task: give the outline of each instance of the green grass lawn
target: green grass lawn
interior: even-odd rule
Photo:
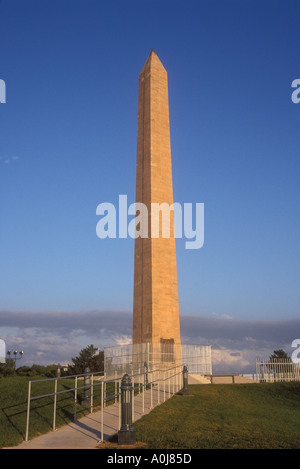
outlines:
[[[146,443],[146,448],[161,449],[177,449],[266,448],[300,448],[300,383],[293,383],[224,385],[190,385],[190,396],[176,395],[158,407],[135,423],[137,441]],[[13,446],[22,442],[25,438],[28,378],[24,377],[0,378],[0,447]],[[45,433],[52,429],[53,407],[53,396],[31,402],[29,438]],[[74,391],[57,396],[57,408],[56,427],[69,423],[74,417]],[[45,394],[53,391],[53,381],[42,383],[35,383],[32,387],[33,395]],[[58,391],[74,387],[74,382],[69,379],[59,381]],[[82,390],[76,410],[78,418],[89,412],[80,405]],[[94,392],[95,406],[100,404],[100,385]],[[114,392],[113,388],[108,394]]]
[[[189,385],[190,396],[183,396],[177,395],[135,423],[136,435],[138,441],[147,443],[147,447],[157,449],[177,448],[190,449],[220,449],[224,448],[257,449],[263,448],[267,449],[300,448],[300,383],[292,383],[225,385]]]
[[[26,377],[11,377],[0,379],[0,447],[11,446],[17,445],[25,439],[28,389],[28,382],[30,378]],[[53,396],[31,401],[29,433],[29,439],[40,434],[44,434],[53,428],[53,415],[54,401]],[[58,386],[57,391],[70,390],[69,392],[61,394],[57,396],[56,428],[73,421],[75,409],[74,400],[74,392],[75,382],[73,378],[58,380]],[[36,383],[32,382],[32,396],[36,396],[53,393],[54,389],[54,381],[46,380],[48,381]],[[76,408],[76,415],[78,419],[90,411],[80,405],[83,395],[84,390],[79,390]],[[94,386],[94,405],[97,411],[101,401],[101,386]],[[78,382],[78,387],[83,386],[83,382]],[[113,394],[114,390],[113,388],[110,393]]]

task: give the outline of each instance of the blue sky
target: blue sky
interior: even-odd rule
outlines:
[[[27,0],[1,0],[0,5],[0,78],[6,82],[6,103],[0,105],[0,311],[45,312],[95,311],[131,311],[133,299],[133,268],[134,242],[131,238],[99,240],[96,235],[96,206],[103,201],[117,204],[119,194],[127,194],[129,203],[134,202],[135,188],[138,76],[151,50],[155,50],[168,72],[174,201],[205,204],[205,243],[198,251],[185,249],[183,240],[177,240],[178,285],[181,315],[218,316],[238,320],[287,320],[299,317],[299,234],[299,188],[300,106],[291,101],[292,81],[300,77],[299,44],[300,3],[296,1],[238,1],[228,0],[190,1],[163,1]]]

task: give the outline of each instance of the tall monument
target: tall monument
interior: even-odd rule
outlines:
[[[136,188],[136,203],[142,202],[147,208],[147,218],[148,237],[139,236],[135,240],[134,283],[133,327],[133,344],[158,344],[161,351],[166,351],[173,353],[174,345],[180,344],[180,330],[177,279],[176,252],[174,229],[174,212],[170,210],[170,235],[165,237],[163,229],[169,220],[160,216],[159,226],[153,224],[157,210],[158,204],[166,204],[170,207],[173,203],[173,196],[169,116],[168,87],[167,72],[155,52],[152,50],[139,76],[138,117],[137,145]]]

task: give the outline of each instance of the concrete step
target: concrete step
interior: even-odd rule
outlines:
[[[197,374],[189,374],[188,377],[188,384],[210,384],[210,379],[204,376],[205,375]]]

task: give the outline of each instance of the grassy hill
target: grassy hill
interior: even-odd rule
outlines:
[[[0,448],[7,446],[13,446],[19,444],[25,439],[28,388],[28,381],[33,378],[15,376],[15,377],[0,378]],[[31,401],[30,413],[29,439],[40,434],[46,433],[53,428],[53,396],[51,396]],[[69,390],[70,391],[57,396],[56,428],[73,421],[74,415],[74,393],[73,389],[75,386],[73,378],[59,380],[57,392]],[[53,393],[54,389],[54,381],[48,381],[37,383],[32,383],[32,396],[43,395]],[[80,405],[83,395],[83,390],[79,390],[76,411],[77,419],[90,411]],[[94,406],[97,407],[100,403],[100,387],[95,387],[94,396]]]
[[[250,449],[269,448],[267,449],[300,448],[300,382],[295,382],[287,383],[227,385],[189,385],[190,396],[175,396],[161,406],[154,409],[151,413],[135,423],[137,439],[146,443],[148,448],[163,449],[161,448],[210,449],[235,448]]]
[[[189,385],[190,396],[177,395],[155,409],[134,424],[138,441],[146,443],[148,448],[161,449],[172,449],[181,448],[185,449],[258,448],[300,448],[300,382],[290,383],[225,385]],[[13,446],[23,441],[25,434],[28,378],[24,377],[0,378],[0,447]],[[53,399],[49,397],[33,402],[30,417],[30,438],[52,429]],[[57,397],[57,427],[72,421],[74,413],[74,397],[71,392]],[[60,386],[65,389],[74,387],[70,380],[62,380]],[[77,418],[87,411],[78,405]],[[41,394],[52,391],[39,388],[36,393]]]

